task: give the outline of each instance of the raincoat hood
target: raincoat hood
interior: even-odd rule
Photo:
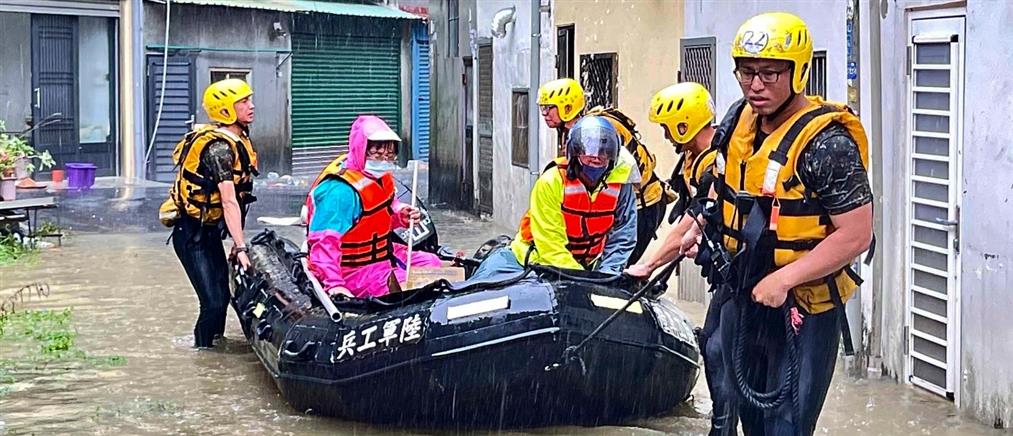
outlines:
[[[381,118],[371,115],[360,115],[352,125],[349,135],[349,150],[344,164],[345,168],[354,170],[363,171],[365,164],[365,155],[367,143],[369,139],[378,140],[392,140],[400,142],[400,139],[394,131]]]

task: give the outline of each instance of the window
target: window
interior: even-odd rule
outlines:
[[[827,54],[826,50],[814,51],[812,62],[811,69],[806,88],[806,94],[813,96],[820,96],[826,100],[826,76]]]
[[[574,78],[574,25],[557,26],[557,56],[556,60],[557,78]]]
[[[617,106],[617,74],[618,70],[616,53],[581,54],[580,63],[580,81],[587,99],[586,107],[591,108],[598,106]]]
[[[236,78],[241,79],[249,83],[249,78],[250,70],[238,69],[210,69],[210,77],[211,83],[227,79]]]
[[[678,82],[697,82],[704,86],[709,92],[714,93],[715,77],[715,55],[716,37],[704,37],[700,38],[684,38],[680,40],[681,62]]]
[[[513,165],[526,168],[529,166],[528,159],[528,124],[529,94],[528,89],[515,89],[512,93],[512,161]]]
[[[105,143],[110,141],[111,137],[112,101],[111,75],[112,20],[98,17],[78,17],[78,42],[79,54],[78,58],[79,98],[79,141],[83,144]]]
[[[459,4],[458,0],[447,0],[448,32],[447,31],[448,53],[450,57],[458,57],[460,44],[459,37]]]

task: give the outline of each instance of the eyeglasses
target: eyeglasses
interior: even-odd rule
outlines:
[[[741,84],[751,84],[755,77],[759,77],[762,83],[767,85],[776,83],[779,79],[779,76],[790,69],[786,69],[778,71],[771,71],[767,70],[763,71],[755,71],[738,68],[733,71],[736,77]]]
[[[366,158],[374,160],[395,160],[397,157],[397,153],[393,151],[389,150],[379,149],[373,149],[366,152]]]

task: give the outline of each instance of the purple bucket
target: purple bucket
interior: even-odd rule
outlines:
[[[88,189],[94,184],[96,171],[97,167],[93,164],[89,163],[67,163],[65,166],[68,183],[68,189]]]

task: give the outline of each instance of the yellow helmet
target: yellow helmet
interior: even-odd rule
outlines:
[[[798,16],[781,12],[759,14],[749,19],[739,28],[732,45],[732,57],[782,60],[789,61],[793,66],[792,86],[795,93],[802,93],[808,81],[813,51],[812,39],[805,23]]]
[[[685,144],[690,142],[700,130],[713,121],[715,116],[713,102],[710,94],[705,87],[698,83],[692,82],[685,82],[669,86],[658,92],[653,96],[650,106],[649,121],[663,125],[667,129],[672,139],[679,144]]]
[[[211,120],[223,124],[232,124],[236,122],[237,116],[234,106],[235,103],[253,94],[251,87],[244,80],[232,78],[212,83],[205,91],[203,97],[203,107]]]
[[[572,120],[579,115],[585,106],[585,98],[583,90],[580,84],[575,80],[571,78],[562,78],[545,83],[539,89],[538,105],[553,105],[557,107],[560,119],[565,122]]]

